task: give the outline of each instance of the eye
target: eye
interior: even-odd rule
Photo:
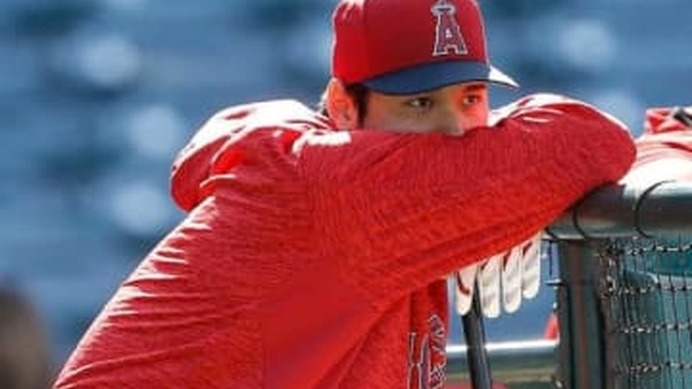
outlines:
[[[462,100],[462,105],[465,107],[473,106],[474,105],[482,102],[484,100],[483,99],[482,95],[478,94],[471,94],[464,96]]]
[[[433,99],[429,97],[425,96],[420,96],[406,101],[405,104],[407,106],[413,108],[417,110],[426,111],[432,108],[434,104]]]

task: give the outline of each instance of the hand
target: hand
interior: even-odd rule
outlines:
[[[474,288],[474,280],[478,282],[482,312],[487,317],[492,318],[499,317],[502,305],[507,313],[516,312],[521,305],[522,299],[531,299],[537,295],[540,284],[540,260],[541,232],[530,239],[516,246],[504,253],[498,254],[476,264],[468,266],[458,271],[456,275],[457,286],[456,291],[456,310],[460,315],[464,315],[470,310]]]

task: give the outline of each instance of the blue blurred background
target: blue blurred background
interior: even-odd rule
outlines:
[[[4,0],[0,2],[0,183],[0,282],[13,285],[33,302],[46,326],[55,365],[60,365],[100,308],[149,249],[184,216],[172,204],[168,195],[168,177],[173,157],[200,124],[218,109],[237,103],[281,97],[295,97],[310,105],[316,103],[328,76],[332,0]],[[539,91],[562,92],[594,103],[624,120],[638,135],[645,107],[692,104],[692,30],[685,0],[481,0],[488,26],[489,45],[495,64],[510,73],[524,85],[520,91],[493,90],[493,105],[503,104],[524,94]],[[525,305],[521,313],[488,323],[491,340],[539,338],[554,296],[545,286],[539,298]]]

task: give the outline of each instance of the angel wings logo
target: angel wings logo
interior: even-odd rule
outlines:
[[[448,55],[453,52],[458,55],[463,55],[469,53],[459,25],[455,17],[456,9],[455,5],[447,0],[438,0],[431,8],[431,12],[436,18],[436,33],[435,44],[433,52],[433,56],[437,56]]]

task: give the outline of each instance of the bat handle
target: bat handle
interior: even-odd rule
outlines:
[[[492,389],[492,384],[491,371],[485,346],[485,335],[479,292],[477,282],[474,286],[474,290],[471,307],[468,313],[462,317],[462,321],[465,338],[467,346],[467,360],[472,386],[475,389]]]

